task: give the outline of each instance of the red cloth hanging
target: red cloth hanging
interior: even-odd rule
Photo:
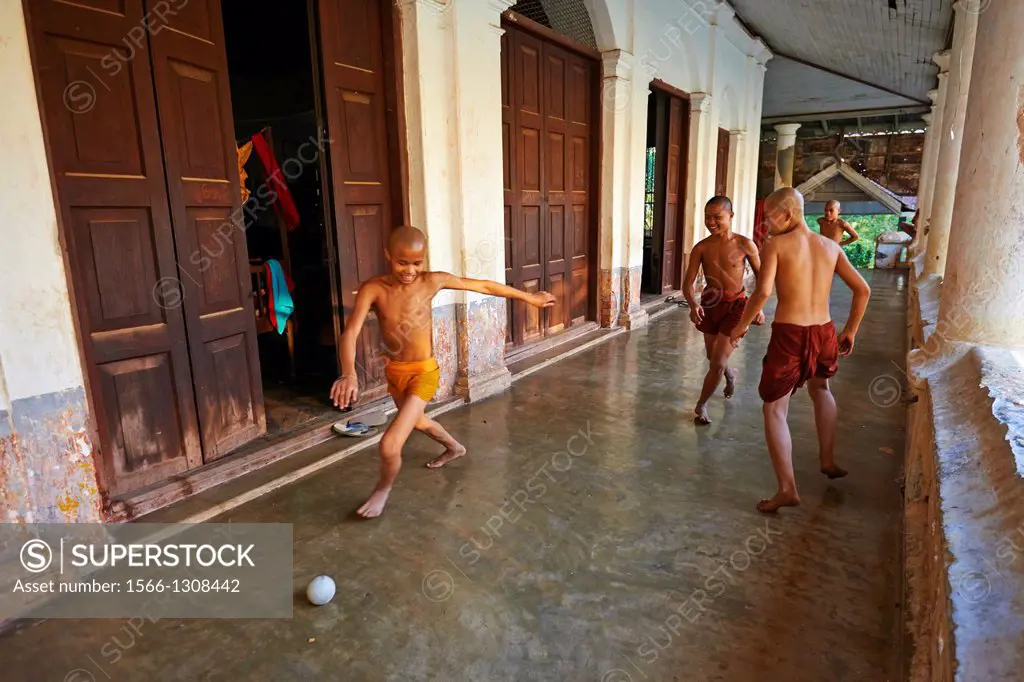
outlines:
[[[288,231],[292,231],[299,225],[300,219],[296,206],[285,181],[282,177],[283,173],[277,161],[271,148],[262,132],[252,136],[253,147],[263,166],[268,183],[277,196],[273,204],[275,212]]]
[[[764,240],[767,235],[768,229],[764,213],[764,200],[757,200],[755,206],[755,215],[754,222],[753,239],[759,250],[762,248]]]

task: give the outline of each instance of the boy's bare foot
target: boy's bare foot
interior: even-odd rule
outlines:
[[[375,490],[369,498],[357,511],[358,515],[364,518],[374,518],[381,515],[389,496],[390,491]]]
[[[775,513],[780,507],[791,507],[800,505],[800,499],[796,493],[778,492],[772,499],[760,501],[757,505],[758,512],[767,513]]]
[[[735,388],[735,381],[737,374],[736,370],[730,368],[725,370],[725,377],[726,383],[724,391],[724,397],[728,399],[734,396]]]
[[[701,405],[697,405],[694,411],[695,415],[694,422],[698,425],[709,425],[711,421],[707,413],[706,403]]]
[[[822,466],[820,471],[830,479],[838,479],[847,476],[848,472],[834,464],[827,466]]]
[[[466,454],[466,448],[460,444],[455,447],[449,448],[443,453],[432,461],[428,462],[426,466],[433,469],[440,468],[449,462]]]

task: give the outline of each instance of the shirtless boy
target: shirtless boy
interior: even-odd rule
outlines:
[[[732,398],[735,388],[736,371],[728,367],[728,361],[734,349],[728,338],[743,314],[748,299],[743,284],[745,263],[749,261],[756,277],[760,267],[758,248],[752,240],[732,232],[733,208],[729,198],[717,195],[707,202],[705,209],[705,226],[712,234],[700,242],[692,250],[686,273],[683,290],[690,309],[690,319],[704,335],[706,354],[710,364],[695,411],[695,424],[704,425],[711,424],[707,411],[707,402],[716,390],[723,376],[726,380],[725,397]],[[698,272],[703,269],[706,284],[699,303],[695,300],[693,289]],[[765,318],[760,314],[754,323],[762,324]]]
[[[822,235],[836,242],[842,247],[858,241],[860,237],[850,224],[839,216],[841,206],[839,201],[833,199],[826,203],[824,218],[818,218],[819,229]],[[846,239],[842,239],[844,233],[848,235]]]
[[[784,506],[795,506],[800,503],[792,461],[792,443],[787,421],[790,396],[806,382],[812,400],[818,437],[821,471],[832,480],[848,474],[836,465],[834,455],[837,411],[828,381],[838,370],[838,357],[850,355],[870,296],[870,288],[835,242],[810,230],[804,220],[804,201],[799,192],[787,186],[770,195],[765,206],[771,238],[762,250],[762,264],[756,289],[741,320],[732,333],[731,344],[736,345],[757,313],[761,311],[777,283],[778,301],[759,388],[762,400],[767,443],[778,484],[777,494],[771,500],[763,500],[756,506],[760,512],[771,513]],[[838,336],[830,315],[829,300],[835,273],[854,291],[848,322]]]
[[[381,473],[376,488],[357,513],[364,518],[377,517],[382,513],[401,466],[402,449],[413,429],[421,431],[445,447],[446,451],[426,466],[436,469],[467,452],[441,425],[425,416],[426,405],[433,397],[439,385],[440,369],[433,355],[432,338],[432,299],[442,289],[464,290],[521,300],[540,308],[552,307],[555,297],[547,292],[529,293],[491,281],[462,278],[443,272],[423,272],[427,237],[414,227],[400,227],[392,232],[385,250],[391,273],[370,279],[361,285],[357,294],[353,312],[342,337],[342,376],[332,385],[331,396],[335,406],[344,409],[358,399],[358,384],[355,371],[356,343],[371,306],[376,313],[384,346],[388,389],[398,408],[397,414],[380,441]]]

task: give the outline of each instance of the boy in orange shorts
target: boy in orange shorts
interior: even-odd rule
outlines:
[[[433,397],[439,385],[440,369],[433,355],[432,338],[432,299],[442,289],[464,290],[524,301],[539,308],[551,307],[555,302],[554,296],[546,292],[529,293],[492,281],[463,278],[442,272],[423,272],[426,250],[426,236],[416,228],[404,226],[392,231],[385,253],[390,266],[390,273],[370,279],[362,284],[357,294],[353,313],[342,336],[342,375],[333,385],[330,395],[336,407],[345,409],[358,398],[358,383],[355,371],[356,343],[367,315],[372,306],[377,315],[385,353],[388,390],[398,408],[398,413],[380,440],[381,474],[376,488],[357,513],[364,518],[377,517],[382,513],[401,466],[402,449],[413,429],[421,431],[446,447],[446,451],[426,466],[437,468],[465,454],[466,450],[441,425],[425,416],[426,405]]]

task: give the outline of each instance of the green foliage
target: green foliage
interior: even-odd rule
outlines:
[[[851,225],[860,237],[858,241],[843,248],[852,264],[859,268],[874,268],[875,240],[881,233],[898,231],[899,216],[891,214],[880,214],[878,215],[852,215],[844,217]],[[809,227],[816,232],[820,232],[818,221],[823,215],[806,215],[806,221]]]

